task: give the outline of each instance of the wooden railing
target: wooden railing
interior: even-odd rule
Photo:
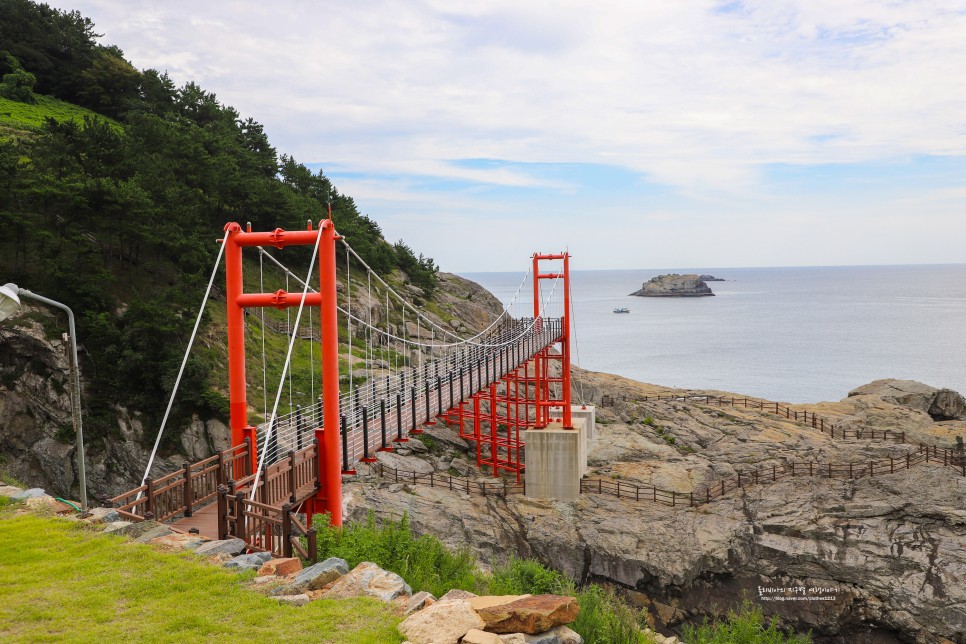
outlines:
[[[240,445],[193,464],[185,463],[182,468],[158,478],[146,480],[143,485],[107,500],[108,504],[116,509],[122,518],[137,521],[148,519],[163,521],[179,515],[190,517],[195,509],[210,502],[216,495],[219,487],[230,484],[233,491],[250,488],[259,477],[258,502],[279,508],[286,503],[296,504],[315,494],[320,485],[318,478],[318,447],[315,441],[299,452],[290,452],[286,458],[266,467],[258,478],[252,470],[249,439]]]
[[[225,539],[233,537],[244,540],[252,550],[266,551],[277,557],[292,557],[295,552],[301,557],[314,563],[318,561],[317,537],[315,529],[307,529],[293,510],[293,504],[287,502],[280,507],[252,500],[243,492],[235,492],[233,486],[229,484],[218,487],[218,538]]]
[[[525,484],[511,484],[504,480],[500,483],[475,481],[440,473],[421,473],[396,469],[387,467],[381,463],[371,463],[369,472],[397,483],[404,483],[416,485],[422,485],[484,496],[496,496],[505,497],[512,494],[525,494]]]
[[[956,450],[920,445],[918,451],[901,456],[860,462],[838,463],[794,462],[738,472],[732,477],[720,480],[691,492],[681,492],[609,479],[586,479],[581,481],[581,492],[603,494],[636,501],[647,501],[666,504],[672,507],[682,505],[694,507],[723,497],[732,492],[749,486],[775,482],[790,477],[801,476],[854,479],[892,474],[918,465],[931,464],[952,468],[956,473],[966,477],[966,456]]]
[[[107,500],[108,504],[116,509],[123,519],[139,521],[145,519],[164,521],[178,515],[191,516],[194,509],[209,502],[216,494],[218,485],[222,484],[239,474],[246,476],[250,467],[250,446],[247,438],[245,443],[193,464],[185,463],[183,467],[159,478],[149,478],[140,486]]]

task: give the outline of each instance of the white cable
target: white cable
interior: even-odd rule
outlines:
[[[259,307],[260,311],[261,325],[261,349],[263,385],[263,418],[267,411],[267,375],[266,348],[265,307]],[[258,247],[261,252],[259,256],[260,282],[260,292],[264,294],[264,276],[262,256],[266,253],[261,247]]]
[[[252,486],[250,500],[254,500],[257,490],[266,455],[268,442],[271,434],[281,396],[284,389],[286,375],[290,366],[292,353],[297,335],[293,333],[290,338],[284,366],[271,415],[269,419],[262,448],[260,452],[258,466]],[[307,278],[298,309],[295,324],[297,329],[305,304],[305,299],[308,292],[308,286],[307,281],[311,276],[315,263],[324,227],[320,225],[316,243],[314,247]]]
[[[143,486],[148,477],[168,419],[193,345],[213,284],[227,242],[229,231],[226,231],[218,252],[202,304],[199,311],[193,330],[165,411],[158,434],[149,459],[141,484]],[[143,493],[139,492],[136,498],[140,499]]]

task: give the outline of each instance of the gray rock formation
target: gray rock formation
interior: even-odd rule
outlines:
[[[716,277],[712,275],[704,274],[700,274],[699,279],[705,282],[714,281],[726,281],[725,279]]]
[[[394,519],[407,512],[416,531],[435,534],[454,548],[469,545],[484,563],[500,562],[510,553],[537,558],[581,582],[601,581],[619,585],[628,599],[649,612],[664,633],[741,603],[742,594],[797,630],[813,629],[816,642],[966,642],[966,479],[947,467],[924,465],[894,473],[852,480],[800,477],[742,489],[716,502],[691,509],[584,493],[575,503],[470,495],[415,484],[407,494],[391,493],[383,480],[363,478],[346,486],[347,517],[363,521],[369,510]],[[603,374],[575,371],[583,389],[597,404],[604,392],[616,399],[615,405],[598,409],[599,438],[590,449],[591,475],[688,492],[732,475],[738,470],[797,462],[846,463],[906,454],[915,446],[863,439],[842,441],[770,412],[674,400],[643,400],[656,394],[723,393],[672,390]],[[915,409],[893,402],[908,385],[895,383],[835,402],[807,407],[836,423],[854,428],[895,428],[906,432],[910,439],[954,446],[956,435],[965,435],[966,421],[934,421],[922,400]],[[761,597],[778,591],[808,594],[813,600],[771,601]]]
[[[682,297],[713,296],[714,294],[704,281],[696,274],[681,275],[677,274],[668,274],[655,277],[644,283],[642,288],[630,295],[646,297]]]
[[[947,389],[938,389],[916,381],[906,380],[883,379],[864,385],[849,392],[849,397],[872,396],[901,407],[905,407],[925,413],[935,420],[966,420],[966,401],[960,393]]]

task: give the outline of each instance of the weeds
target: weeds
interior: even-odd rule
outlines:
[[[730,610],[725,619],[711,623],[706,622],[697,628],[690,625],[684,626],[683,639],[690,644],[729,644],[737,642],[744,644],[811,644],[811,632],[804,634],[786,633],[779,629],[776,618],[771,619],[766,627],[761,607],[754,605],[746,598],[737,612]]]

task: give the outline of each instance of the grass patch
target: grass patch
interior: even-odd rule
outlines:
[[[407,515],[399,521],[386,521],[378,524],[371,513],[366,522],[346,524],[341,529],[330,526],[327,516],[318,515],[312,520],[316,529],[320,561],[332,556],[345,559],[351,569],[363,561],[370,561],[403,577],[415,592],[425,590],[438,597],[454,587],[478,593],[485,593],[487,581],[478,570],[475,559],[467,550],[451,552],[435,537],[428,535],[417,537],[412,534]]]
[[[109,118],[82,107],[47,96],[35,95],[36,102],[31,104],[23,103],[0,97],[0,124],[32,131],[40,130],[46,118],[53,118],[61,122],[74,121],[83,126],[85,117],[89,119],[97,118],[108,123],[117,131],[123,131],[122,126],[115,121]]]
[[[690,644],[729,644],[737,642],[744,644],[810,644],[812,640],[810,632],[805,634],[786,633],[778,627],[777,619],[773,618],[766,624],[761,608],[752,604],[748,599],[744,599],[738,611],[730,610],[725,618],[711,623],[706,622],[698,627],[688,625],[684,627],[683,639]]]
[[[402,641],[395,628],[399,620],[381,603],[372,599],[318,600],[300,608],[285,606],[243,587],[244,576],[204,563],[191,554],[163,554],[121,538],[95,533],[65,520],[26,515],[0,517],[0,639],[11,642],[76,641],[134,641],[141,642],[204,641],[313,641],[359,643],[397,643]]]

